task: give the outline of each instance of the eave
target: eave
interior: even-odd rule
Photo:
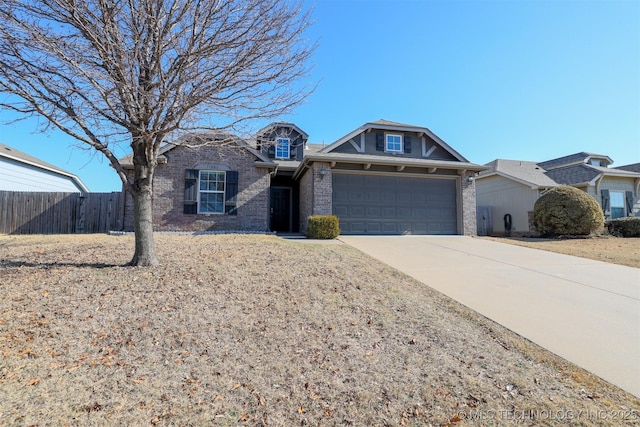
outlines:
[[[362,165],[363,170],[372,168],[370,166],[390,166],[395,167],[397,171],[401,171],[408,167],[415,168],[423,168],[428,173],[432,173],[438,170],[444,170],[455,171],[459,174],[466,172],[479,172],[489,169],[488,167],[467,162],[459,162],[421,159],[400,157],[391,157],[371,155],[355,155],[339,153],[320,153],[307,155],[294,174],[294,178],[298,179],[311,162],[323,162],[330,163],[332,168],[339,164]]]

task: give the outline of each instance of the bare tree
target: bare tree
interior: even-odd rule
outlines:
[[[0,0],[0,100],[0,106],[19,112],[24,117],[36,115],[46,118],[46,127],[56,127],[106,156],[134,200],[135,253],[131,265],[154,265],[158,263],[153,243],[152,210],[152,183],[161,144],[177,132],[196,131],[237,132],[240,126],[257,119],[273,118],[285,114],[301,103],[312,90],[302,80],[308,73],[307,63],[316,46],[302,38],[309,24],[309,16],[295,0]],[[134,175],[128,177],[113,150],[127,144],[132,148]]]

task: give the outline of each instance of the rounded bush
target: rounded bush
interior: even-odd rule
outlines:
[[[340,232],[338,216],[330,215],[313,215],[308,217],[308,226],[306,236],[311,239],[334,239],[339,236]]]
[[[576,188],[568,186],[560,186],[552,189],[543,194],[536,202],[534,206],[534,224],[538,232],[546,236],[574,235],[579,236],[587,235],[604,228],[604,216],[601,208],[597,201],[590,195]]]

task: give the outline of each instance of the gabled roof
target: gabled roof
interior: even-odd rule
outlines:
[[[0,143],[0,156],[11,160],[51,172],[70,178],[79,189],[83,192],[89,192],[89,190],[81,180],[75,175],[58,167],[8,146]]]
[[[185,135],[181,137],[174,143],[168,143],[161,147],[159,151],[159,157],[161,160],[163,155],[177,147],[189,147],[188,142],[194,138],[203,141],[221,141],[234,143],[254,155],[263,166],[275,167],[276,165],[266,156],[261,153],[251,146],[244,140],[234,135],[217,132],[204,132],[200,133],[194,133]],[[126,169],[131,169],[133,166],[133,153],[119,159],[122,166]],[[194,148],[207,145],[200,142]]]
[[[585,164],[589,162],[592,158],[603,159],[609,164],[613,163],[612,159],[605,155],[593,153],[585,152],[577,153],[546,161],[537,164],[544,169],[549,170],[554,168],[572,165],[577,164]]]
[[[321,153],[330,153],[337,147],[349,141],[349,140],[363,132],[371,130],[384,130],[399,131],[419,133],[424,133],[460,162],[468,162],[468,160],[427,128],[418,126],[389,121],[384,119],[382,119],[375,121],[366,123],[353,131],[344,136],[328,146],[321,150]]]
[[[477,179],[494,175],[498,175],[515,180],[525,185],[535,188],[544,188],[553,187],[557,185],[555,181],[546,175],[544,170],[536,162],[513,160],[498,159],[486,164],[490,169],[479,174]]]
[[[304,138],[302,139],[308,140],[308,134],[296,125],[292,123],[288,122],[274,122],[259,130],[255,135],[260,136],[271,131],[272,129],[280,127],[289,128],[296,131],[298,133]]]

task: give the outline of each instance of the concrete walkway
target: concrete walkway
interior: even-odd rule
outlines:
[[[432,287],[549,350],[633,394],[640,397],[640,269],[633,268],[463,236],[341,236],[340,240]]]

